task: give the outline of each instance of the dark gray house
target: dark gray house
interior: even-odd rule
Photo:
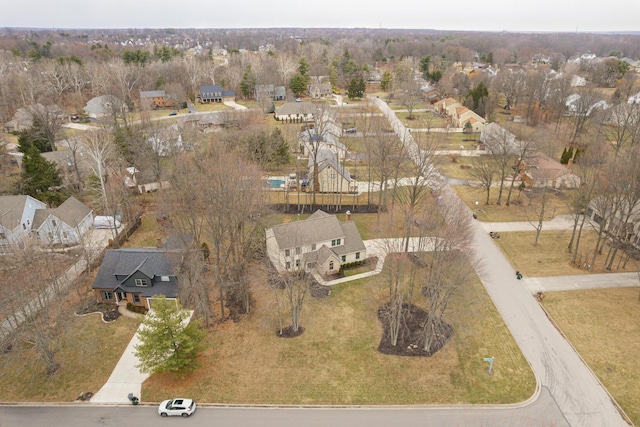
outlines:
[[[106,252],[94,283],[93,288],[99,302],[124,303],[129,303],[149,309],[149,299],[155,295],[163,295],[169,298],[178,298],[179,292],[179,286],[176,276],[177,265],[181,258],[181,252],[173,247],[164,246],[156,248],[114,249]]]

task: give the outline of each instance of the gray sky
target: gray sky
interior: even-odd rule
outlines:
[[[640,31],[640,0],[420,0],[385,1],[381,0],[313,0],[309,1],[291,0],[108,0],[0,0],[0,27],[87,28],[268,28],[272,27],[391,28],[491,31],[566,31],[570,32],[615,31]]]

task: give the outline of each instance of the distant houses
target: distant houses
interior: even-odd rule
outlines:
[[[234,101],[236,95],[234,91],[224,91],[220,85],[204,85],[200,87],[200,91],[198,95],[198,99],[200,103],[221,103],[227,101]]]
[[[124,111],[128,111],[127,105],[120,99],[112,95],[104,95],[95,97],[88,101],[83,110],[91,119],[99,119]]]
[[[172,96],[167,94],[164,90],[156,90],[152,91],[140,91],[140,105],[142,109],[174,108],[176,107],[178,103],[176,99]]]

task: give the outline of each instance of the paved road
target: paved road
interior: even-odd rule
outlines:
[[[531,364],[542,386],[547,387],[571,426],[626,426],[607,392],[576,352],[549,321],[541,308],[522,281],[518,281],[511,266],[480,223],[476,222],[473,238],[478,265],[477,271],[486,289],[526,358]]]
[[[80,405],[76,406],[0,406],[0,427],[45,427],[62,425],[69,427],[115,426],[120,427],[155,427],[159,425],[188,425],[194,427],[224,426],[261,427],[324,427],[328,426],[345,427],[435,426],[440,427],[501,426],[535,426],[564,427],[568,425],[547,390],[543,389],[533,404],[523,406],[484,406],[472,405],[446,406],[342,407],[338,408],[322,407],[302,408],[270,406],[266,407],[217,406],[199,407],[187,421],[178,417],[171,419],[161,419],[157,414],[157,407],[149,405],[99,406]]]

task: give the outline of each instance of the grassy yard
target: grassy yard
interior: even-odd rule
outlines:
[[[404,125],[410,128],[420,129],[435,128],[443,128],[450,124],[450,119],[449,119],[434,115],[432,111],[420,112],[414,112],[412,113],[413,119],[409,120],[409,112],[397,112],[396,115]]]
[[[443,156],[438,156],[437,167],[440,173],[446,177],[453,178],[471,180],[477,179],[472,174],[473,158],[460,156],[453,154]],[[455,162],[451,159],[455,158]]]
[[[640,378],[640,342],[637,338],[640,334],[640,301],[638,288],[620,288],[548,293],[544,303],[545,309],[550,313],[551,317],[607,389],[631,419],[635,425],[640,425],[640,407],[638,403],[638,382]]]
[[[534,277],[585,274],[589,273],[586,268],[579,268],[571,263],[573,254],[567,249],[572,230],[556,230],[542,231],[538,241],[538,245],[534,245],[535,232],[532,226],[531,232],[500,232],[500,239],[494,240],[501,249],[515,270],[519,270],[526,276]],[[583,231],[577,259],[583,262],[588,259],[590,264],[597,237],[596,232],[591,231]],[[597,255],[593,271],[601,274],[608,247],[604,248],[603,255]],[[612,270],[613,272],[632,271],[636,268],[635,264],[629,263],[626,270]]]
[[[306,331],[298,338],[288,339],[276,337],[278,325],[272,290],[261,284],[265,281],[256,276],[254,288],[255,301],[251,314],[238,323],[225,323],[209,333],[206,339],[208,348],[202,355],[200,369],[180,381],[169,375],[154,375],[143,384],[143,400],[158,401],[169,395],[187,395],[199,401],[238,404],[354,404],[511,403],[525,400],[533,393],[536,380],[488,297],[476,280],[454,297],[447,320],[454,324],[456,334],[443,350],[428,358],[385,356],[377,351],[382,329],[376,317],[377,308],[385,301],[385,280],[382,274],[369,279],[336,286],[327,299],[308,298],[303,309],[302,324]],[[495,356],[494,376],[486,375],[487,365],[482,359],[489,355]]]
[[[507,182],[503,191],[503,205],[496,205],[499,189],[496,187],[491,189],[490,205],[485,204],[486,196],[485,190],[479,187],[469,186],[455,186],[454,189],[463,202],[472,209],[477,210],[480,221],[494,222],[528,221],[528,216],[533,219],[536,215],[534,207],[538,202],[539,196],[538,192],[526,191],[519,195],[518,189],[514,187],[510,206],[506,206],[505,203],[510,183]],[[572,212],[569,206],[570,189],[561,191],[547,191],[546,197],[545,220],[549,220],[560,214],[568,214]],[[477,207],[475,204],[476,200],[478,203]]]
[[[37,354],[25,344],[19,348],[3,355],[0,359],[0,401],[7,402],[39,401],[50,402],[72,402],[82,393],[89,392],[96,393],[105,383],[129,342],[138,326],[138,322],[132,319],[120,317],[113,323],[105,324],[97,314],[80,317],[74,316],[70,308],[70,323],[67,334],[63,338],[64,346],[57,359],[62,367],[52,376],[47,378],[45,365],[38,360]]]

